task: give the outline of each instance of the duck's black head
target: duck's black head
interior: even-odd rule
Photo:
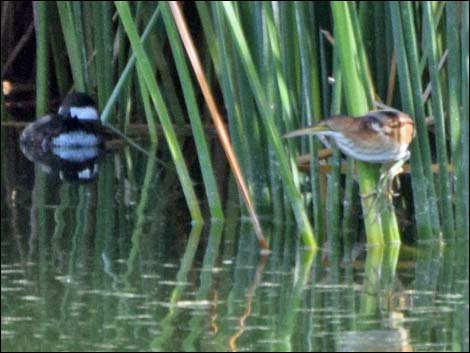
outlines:
[[[81,120],[99,120],[99,116],[96,107],[96,105],[92,98],[86,94],[81,92],[73,92],[65,97],[58,111],[59,115],[65,118],[75,118]]]

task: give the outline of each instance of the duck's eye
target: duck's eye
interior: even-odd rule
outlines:
[[[65,116],[69,114],[69,110],[62,106],[60,106],[58,112],[59,115]]]

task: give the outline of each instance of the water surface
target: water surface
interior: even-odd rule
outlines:
[[[1,331],[2,351],[383,351],[468,351],[468,243],[364,250],[358,245],[354,256],[302,249],[294,223],[274,221],[265,216],[263,225],[273,253],[265,258],[261,257],[251,225],[240,218],[239,201],[230,180],[221,181],[227,217],[225,222],[208,222],[204,225],[192,224],[173,171],[153,165],[137,153],[125,150],[105,156],[97,182],[83,185],[67,184],[36,169],[13,148],[2,159],[2,222]]]

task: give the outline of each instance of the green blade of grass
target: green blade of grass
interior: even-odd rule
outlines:
[[[462,22],[460,38],[461,40],[461,78],[462,76],[460,92],[462,105],[461,119],[463,120],[461,136],[462,152],[462,161],[459,172],[461,174],[462,198],[457,200],[457,202],[462,202],[463,213],[461,216],[463,219],[463,224],[457,223],[458,227],[459,239],[468,239],[469,237],[469,190],[469,116],[469,32],[469,2],[462,2]]]
[[[48,111],[48,78],[49,70],[48,51],[47,18],[47,9],[50,3],[46,2],[38,2],[34,4],[35,8],[36,38],[36,50],[37,60],[36,81],[36,116],[39,117]]]
[[[321,119],[321,105],[319,87],[319,78],[316,48],[316,44],[314,41],[315,35],[309,33],[308,28],[317,26],[311,26],[307,21],[308,9],[305,3],[297,0],[294,4],[295,19],[297,34],[299,41],[300,70],[301,88],[301,111],[302,121],[306,121],[306,125],[311,125]],[[313,215],[315,232],[319,238],[325,238],[326,231],[324,222],[325,204],[322,200],[321,188],[320,171],[319,165],[317,162],[318,157],[317,150],[318,142],[313,136],[309,136],[309,151],[311,152],[310,169],[311,187],[313,206]],[[333,217],[333,215],[327,215]]]
[[[411,155],[410,165],[413,188],[412,188],[415,207],[415,216],[417,227],[418,237],[424,241],[430,240],[433,235],[438,235],[439,219],[437,210],[431,166],[432,162],[425,118],[424,105],[422,101],[422,89],[419,66],[419,62],[417,50],[418,46],[413,25],[411,3],[405,2],[401,4],[393,1],[389,6],[396,51],[399,84],[401,96],[402,110],[414,117],[417,132],[417,136],[410,147]],[[402,11],[400,16],[400,6]]]
[[[103,108],[112,91],[113,85],[113,50],[112,46],[113,42],[112,33],[112,4],[109,2],[92,2],[93,19],[95,26],[93,27],[94,41],[94,47],[96,48],[95,63],[96,81],[97,85],[98,107]]]
[[[460,7],[464,4],[450,1],[446,6],[446,41],[448,49],[448,59],[447,72],[448,86],[447,91],[449,126],[450,130],[449,132],[451,144],[451,162],[455,169],[455,175],[453,185],[453,193],[455,196],[455,225],[456,231],[465,229],[465,218],[468,218],[468,213],[465,213],[465,203],[464,198],[465,192],[461,192],[466,188],[463,178],[464,173],[461,169],[465,167],[463,162],[465,152],[468,156],[468,151],[463,151],[462,135],[465,122],[461,117],[461,95],[455,92],[459,92],[462,86],[461,80],[465,79],[461,75],[461,51],[459,37],[459,28],[455,23],[455,19],[459,17]],[[456,234],[457,238],[462,234]]]
[[[203,220],[197,197],[193,188],[190,176],[185,163],[168,111],[153,73],[149,59],[140,41],[136,26],[132,19],[128,1],[116,1],[115,5],[130,41],[133,51],[136,56],[138,70],[141,70],[154,105],[159,117],[167,143],[175,165],[193,221],[198,222],[202,222]]]
[[[436,125],[436,138],[437,158],[439,165],[439,180],[441,215],[445,237],[450,239],[454,238],[454,223],[453,210],[451,202],[450,183],[449,178],[447,152],[442,91],[439,75],[437,46],[438,46],[436,35],[434,30],[435,26],[430,2],[425,2],[423,5],[424,21],[423,25],[427,28],[427,36],[425,36],[426,50],[428,58],[428,64],[432,87],[432,109],[434,118]]]
[[[76,90],[86,92],[88,86],[86,76],[87,69],[86,60],[84,53],[84,48],[82,48],[83,40],[81,40],[79,27],[80,23],[79,19],[81,18],[74,7],[71,1],[58,1],[56,3],[58,8],[60,20],[69,58],[74,84]]]
[[[212,217],[219,219],[223,219],[224,217],[210,156],[204,132],[192,82],[186,62],[182,46],[178,34],[176,26],[173,20],[168,3],[162,2],[160,5],[165,25],[180,79],[193,132],[201,170],[205,187],[206,194],[208,199]]]
[[[106,104],[100,116],[101,121],[106,124],[112,117],[111,113],[114,105],[117,101],[119,95],[122,91],[131,74],[136,61],[135,53],[132,53],[116,84],[109,98],[106,102]],[[160,15],[160,10],[158,7],[151,16],[143,33],[140,42],[145,43],[149,36]],[[157,136],[153,136],[153,132],[149,130],[151,138],[151,141],[156,142]]]
[[[229,163],[238,185],[240,191],[249,212],[252,223],[258,239],[259,244],[263,251],[269,251],[268,245],[264,237],[257,214],[255,210],[237,158],[230,141],[228,133],[211,92],[196,50],[188,29],[184,20],[181,10],[176,2],[171,2],[170,5],[177,26],[197,79],[200,86],[209,110]]]
[[[281,137],[277,128],[273,122],[269,106],[267,106],[267,102],[263,87],[256,69],[245,37],[242,30],[240,21],[232,3],[224,2],[216,5],[221,7],[230,26],[238,52],[242,59],[244,69],[248,77],[250,85],[258,106],[269,142],[273,148],[279,165],[279,170],[298,225],[300,229],[301,236],[305,246],[316,248],[316,243],[311,226],[304,208],[301,196],[293,180],[287,156],[283,147]]]

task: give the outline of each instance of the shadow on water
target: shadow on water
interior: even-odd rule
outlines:
[[[344,259],[329,250],[308,251],[301,248],[294,224],[265,219],[263,226],[271,243],[272,255],[260,258],[257,242],[249,222],[240,218],[239,199],[232,179],[228,177],[220,181],[225,197],[226,222],[214,222],[204,225],[192,224],[174,171],[128,149],[106,154],[101,163],[99,176],[95,182],[86,184],[64,183],[32,166],[21,154],[16,143],[6,144],[2,160],[2,351],[75,351],[94,350],[131,351],[355,351],[468,350],[468,244],[421,247],[374,248]]]

